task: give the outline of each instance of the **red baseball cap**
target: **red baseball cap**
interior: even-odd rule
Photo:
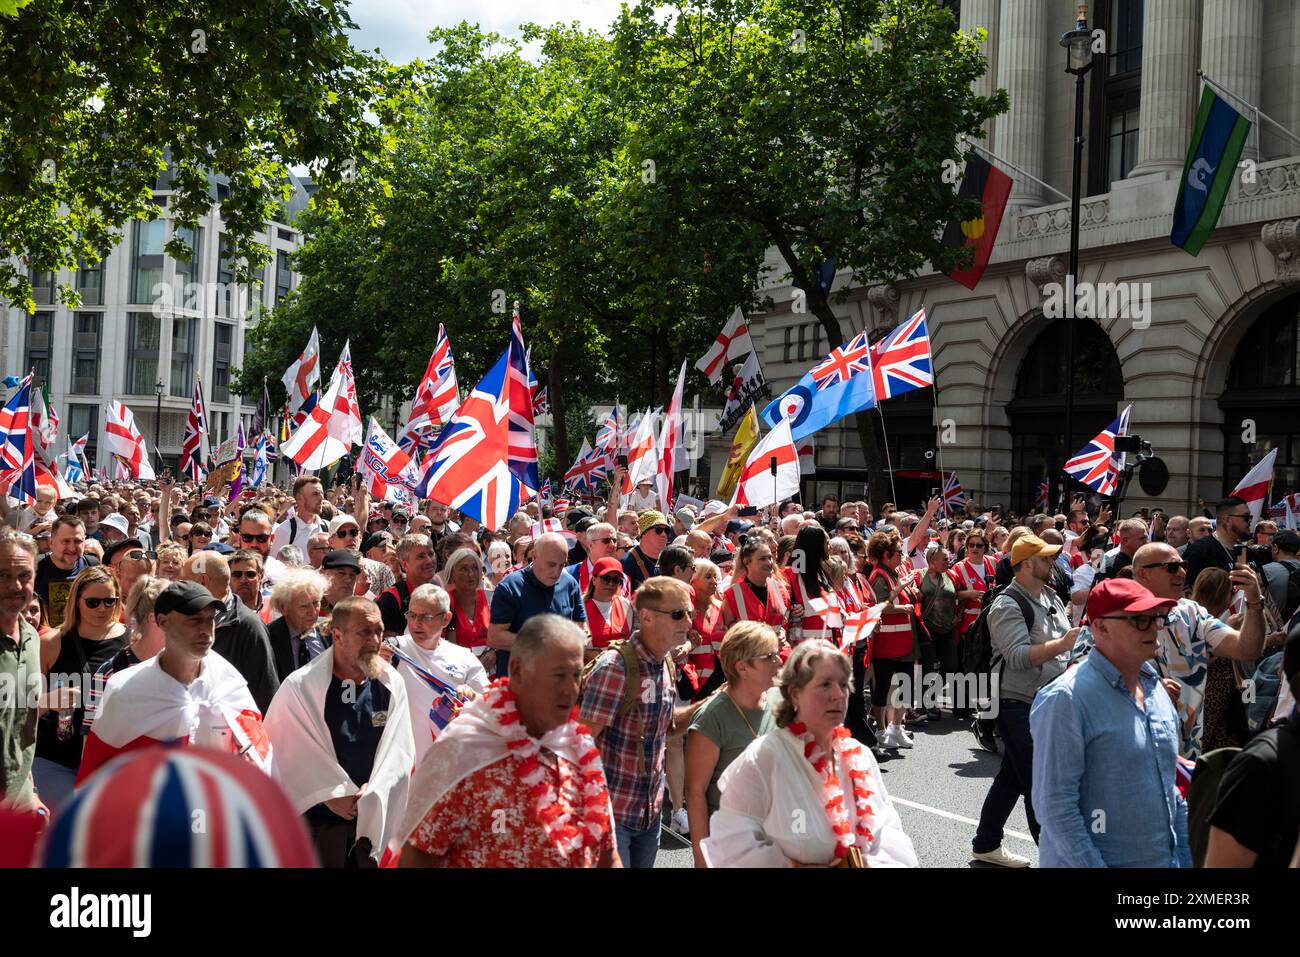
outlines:
[[[1115,612],[1146,613],[1157,611],[1166,611],[1174,607],[1176,603],[1173,599],[1163,599],[1156,596],[1145,586],[1131,579],[1123,578],[1106,579],[1092,589],[1087,600],[1086,609],[1087,616],[1091,620],[1107,616]]]
[[[598,577],[615,572],[622,574],[623,572],[622,566],[618,559],[611,556],[598,559],[593,566],[593,576]]]

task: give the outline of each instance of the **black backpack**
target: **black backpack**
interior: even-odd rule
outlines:
[[[1284,607],[1280,609],[1282,620],[1287,621],[1292,617],[1300,606],[1300,561],[1292,560],[1286,560],[1279,562],[1287,571],[1288,575],[1285,603]]]
[[[964,672],[979,675],[992,673],[996,663],[999,679],[1005,664],[994,652],[988,622],[991,605],[996,598],[1003,594],[1009,595],[1016,603],[1024,617],[1027,628],[1033,629],[1034,614],[1028,599],[1016,591],[1009,591],[1009,585],[986,590],[982,598],[981,610],[977,619],[962,639],[964,649],[962,667]]]

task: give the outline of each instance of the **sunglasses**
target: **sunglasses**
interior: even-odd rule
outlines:
[[[82,599],[88,608],[93,609],[97,609],[102,605],[110,608],[115,607],[119,600],[117,597],[84,597]]]
[[[675,621],[679,621],[687,617],[689,613],[687,610],[681,609],[665,610],[654,608],[645,608],[640,611],[652,611],[670,616]]]
[[[1148,631],[1154,624],[1162,628],[1167,625],[1169,618],[1168,614],[1137,614],[1130,616],[1102,616],[1101,620],[1122,620],[1129,621],[1138,631]]]
[[[607,544],[616,544],[617,540],[612,537],[605,537],[592,540],[596,543]]]
[[[347,529],[341,530],[337,533],[337,537],[342,538],[357,538],[360,533],[358,528],[349,528]]]
[[[621,585],[622,581],[622,575],[620,574],[611,573],[602,576],[598,576],[598,580],[608,585],[615,586]]]
[[[780,656],[778,652],[774,652],[766,655],[756,656],[744,660],[747,661],[764,661],[771,664],[780,664]]]
[[[242,579],[256,579],[260,573],[253,570],[248,570],[246,571],[231,571],[231,578],[237,580]]]
[[[272,535],[266,534],[251,534],[240,533],[241,540],[245,542],[254,542],[265,543],[270,541]]]
[[[1186,569],[1187,565],[1186,561],[1176,560],[1174,561],[1160,562],[1142,565],[1138,568],[1149,569],[1158,567],[1162,567],[1170,574],[1175,574]]]

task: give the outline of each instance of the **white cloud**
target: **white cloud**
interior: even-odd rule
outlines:
[[[530,22],[542,24],[579,22],[584,27],[606,30],[618,15],[621,0],[530,0],[526,2],[498,2],[494,0],[448,0],[441,2],[426,0],[352,0],[349,10],[359,29],[352,36],[353,47],[369,50],[376,48],[391,61],[400,63],[431,54],[432,48],[428,41],[429,30],[435,26],[452,26],[464,20],[479,24],[483,29],[516,36],[521,23]]]

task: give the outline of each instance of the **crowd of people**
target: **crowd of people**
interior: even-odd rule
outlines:
[[[879,764],[925,746],[929,728],[968,727],[973,746],[1001,755],[971,845],[973,860],[1016,868],[1031,862],[1003,846],[1004,827],[1021,798],[1042,866],[1300,866],[1300,724],[1293,694],[1300,670],[1300,535],[1254,517],[1244,501],[1224,498],[1208,515],[1185,517],[1141,509],[1125,519],[1079,497],[1062,513],[1016,516],[974,505],[949,515],[937,497],[914,511],[827,496],[812,510],[793,500],[756,512],[716,501],[664,510],[650,488],[572,504],[528,502],[497,530],[434,503],[375,502],[359,481],[328,488],[312,474],[231,497],[166,475],[160,481],[84,483],[65,501],[44,485],[31,508],[0,500],[0,677],[16,690],[0,717],[0,828],[28,835],[35,862],[66,861],[66,836],[160,747],[190,746],[236,755],[275,782],[293,816],[270,826],[298,833],[322,866],[653,866],[666,830],[691,849],[696,866],[918,866],[918,855],[883,782]],[[108,840],[100,864],[149,863]]]

